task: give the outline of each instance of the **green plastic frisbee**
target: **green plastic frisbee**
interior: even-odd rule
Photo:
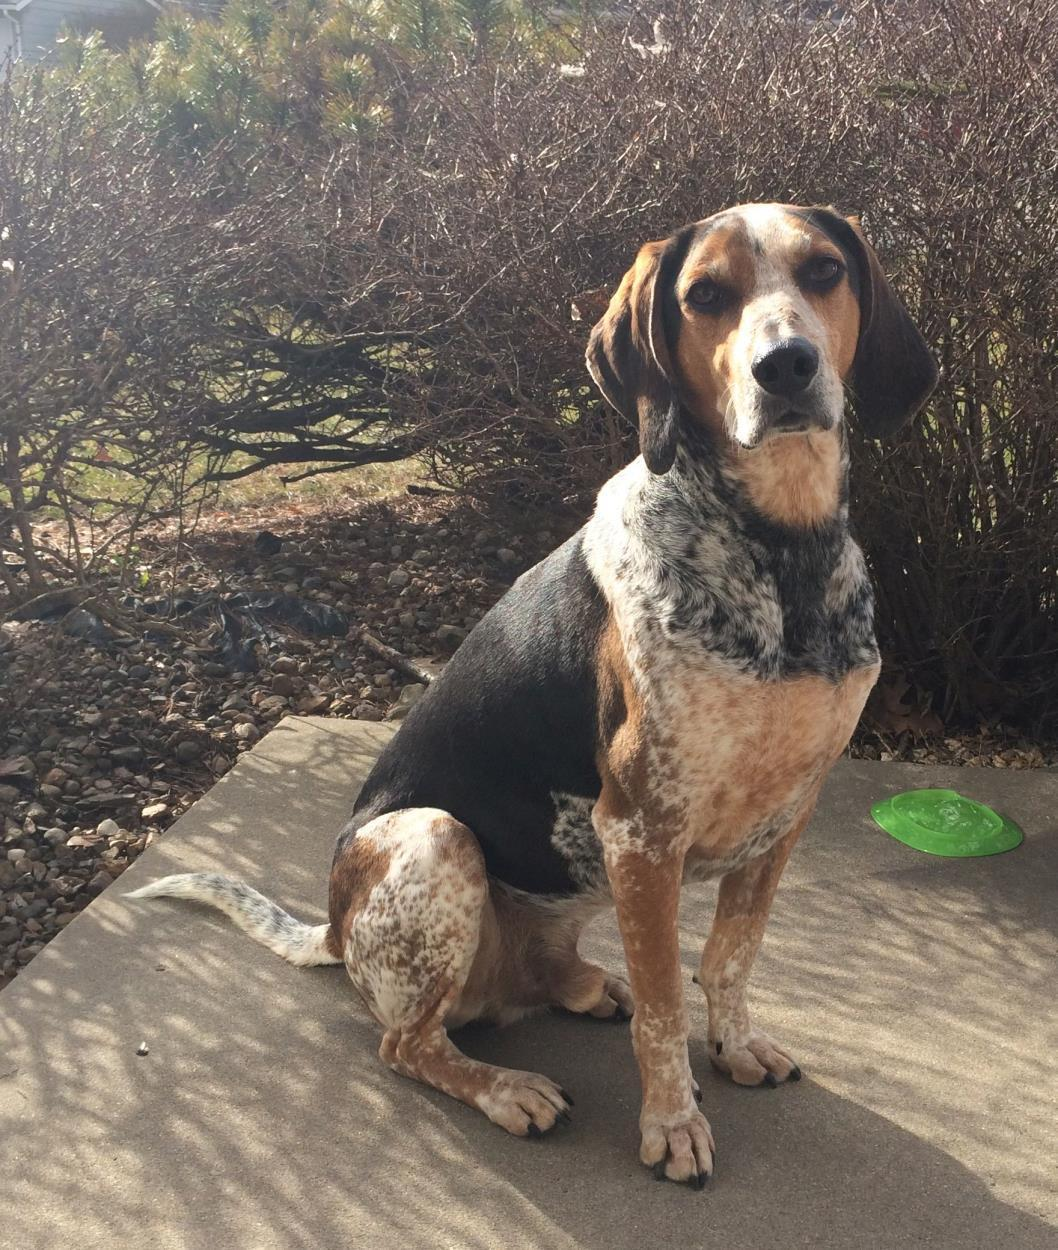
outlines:
[[[897,840],[919,851],[946,857],[973,857],[993,855],[1013,849],[1021,843],[1024,835],[1014,822],[1001,816],[988,807],[953,791],[944,789],[920,789],[899,794],[874,804],[870,811],[877,824]]]

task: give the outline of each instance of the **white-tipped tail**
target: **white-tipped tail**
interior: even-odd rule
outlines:
[[[251,887],[242,882],[214,873],[191,873],[167,876],[129,893],[124,897],[134,899],[169,896],[199,901],[213,906],[227,914],[239,927],[279,956],[298,966],[310,966],[343,963],[342,959],[334,954],[328,943],[329,925],[312,926],[299,921]]]

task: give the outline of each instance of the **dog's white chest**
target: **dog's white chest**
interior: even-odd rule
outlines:
[[[764,852],[793,825],[817,793],[827,773],[846,746],[877,676],[877,664],[854,670],[838,681],[810,674],[777,681],[763,681],[710,666],[698,670],[675,666],[646,694],[645,709],[649,728],[650,784],[665,807],[679,811],[695,858],[707,872],[722,871]]]

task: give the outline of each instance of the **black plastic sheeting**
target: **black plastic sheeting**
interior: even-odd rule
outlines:
[[[346,614],[330,606],[288,594],[264,592],[239,592],[220,599],[216,605],[219,617],[220,635],[217,641],[219,662],[238,672],[252,672],[258,668],[257,643],[281,640],[285,633],[293,632],[314,637],[345,637],[351,625]]]
[[[218,661],[236,672],[253,672],[259,668],[257,649],[259,644],[281,641],[290,632],[309,636],[344,638],[350,630],[349,616],[331,606],[285,593],[261,591],[240,591],[226,596],[208,595],[178,597],[172,605],[173,615],[195,618],[213,616],[217,624],[217,631],[214,635]],[[169,610],[170,603],[167,598],[142,603],[143,610],[156,613]]]
[[[123,599],[123,606],[149,617],[215,621],[214,640],[218,661],[238,672],[255,672],[259,666],[257,645],[281,641],[286,634],[293,633],[320,638],[345,638],[352,624],[348,616],[334,607],[290,594],[262,591],[241,591],[226,595],[191,592],[145,599],[130,594]],[[44,595],[36,606],[26,604],[17,620],[61,620],[65,633],[101,646],[115,639],[115,632],[89,608],[71,607],[69,599],[58,595],[51,599]]]
[[[274,592],[240,592],[222,599],[223,605],[227,609],[257,618],[273,626],[285,626],[298,632],[318,637],[344,637],[351,626],[346,614],[328,605],[289,594]]]

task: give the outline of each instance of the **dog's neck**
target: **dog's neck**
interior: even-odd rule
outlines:
[[[813,529],[836,520],[844,503],[848,466],[840,432],[834,431],[778,436],[750,452],[734,447],[729,450],[725,466],[727,473],[740,482],[752,507],[769,519],[792,529]]]
[[[673,465],[665,474],[653,474],[640,458],[601,489],[596,512],[587,528],[587,554],[594,575],[614,603],[622,604],[626,626],[647,648],[662,645],[687,646],[731,662],[762,678],[804,671],[833,676],[878,659],[873,636],[872,593],[861,553],[849,532],[843,457],[839,450],[840,480],[833,511],[810,525],[794,525],[767,515],[753,499],[739,467],[699,442],[681,439]]]
[[[778,527],[795,537],[799,532],[809,536],[824,530],[844,529],[847,525],[848,455],[843,429],[775,437],[749,452],[727,442],[720,446],[712,438],[682,438],[671,473],[672,485],[688,498],[699,498],[707,509],[720,499],[725,509]]]

